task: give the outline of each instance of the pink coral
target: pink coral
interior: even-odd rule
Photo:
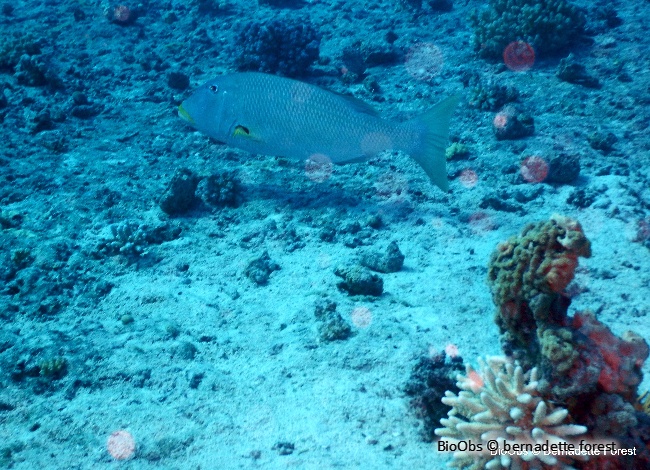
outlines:
[[[646,342],[638,335],[629,331],[623,334],[623,338],[616,337],[605,325],[600,322],[590,312],[577,312],[573,318],[573,327],[590,339],[594,343],[596,352],[602,357],[603,364],[598,381],[599,386],[607,393],[621,394],[630,400],[634,398],[636,387],[640,382],[642,377],[640,369],[643,363],[648,357],[650,351]]]

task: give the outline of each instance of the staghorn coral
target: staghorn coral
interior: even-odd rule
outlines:
[[[506,441],[524,444],[565,443],[567,437],[583,434],[587,431],[587,427],[570,423],[567,409],[558,407],[543,397],[538,388],[538,372],[535,368],[525,372],[519,364],[504,357],[490,357],[485,361],[479,360],[480,370],[475,372],[469,365],[465,376],[459,374],[457,385],[461,390],[458,395],[448,391],[441,402],[452,407],[447,419],[440,419],[443,427],[435,430],[436,434],[449,443],[457,443],[461,441],[485,444],[489,440]],[[586,460],[582,457],[556,456],[543,453],[534,454],[493,456],[488,452],[467,452],[457,451],[450,466],[458,468],[487,469],[509,468],[526,469],[543,468],[542,464],[552,466],[556,469],[570,469],[573,459]]]

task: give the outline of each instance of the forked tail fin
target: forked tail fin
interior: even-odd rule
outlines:
[[[424,114],[407,123],[416,123],[420,128],[424,127],[424,134],[420,145],[410,155],[424,170],[434,184],[447,193],[449,186],[447,177],[445,152],[448,142],[450,119],[460,98],[456,94],[445,99]]]

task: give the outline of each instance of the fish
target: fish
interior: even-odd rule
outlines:
[[[279,156],[299,160],[315,159],[340,164],[364,161],[384,151],[401,151],[407,154],[421,166],[433,184],[445,192],[449,190],[445,150],[447,145],[451,117],[459,100],[459,96],[450,96],[419,116],[403,122],[394,122],[381,118],[378,112],[362,100],[329,91],[308,83],[269,74],[253,72],[225,74],[209,80],[197,88],[178,108],[178,115],[200,132],[224,144],[255,154]]]

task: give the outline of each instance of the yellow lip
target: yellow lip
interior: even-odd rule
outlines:
[[[178,114],[181,118],[185,120],[191,124],[195,124],[193,119],[187,111],[183,108],[182,103],[178,108]]]

